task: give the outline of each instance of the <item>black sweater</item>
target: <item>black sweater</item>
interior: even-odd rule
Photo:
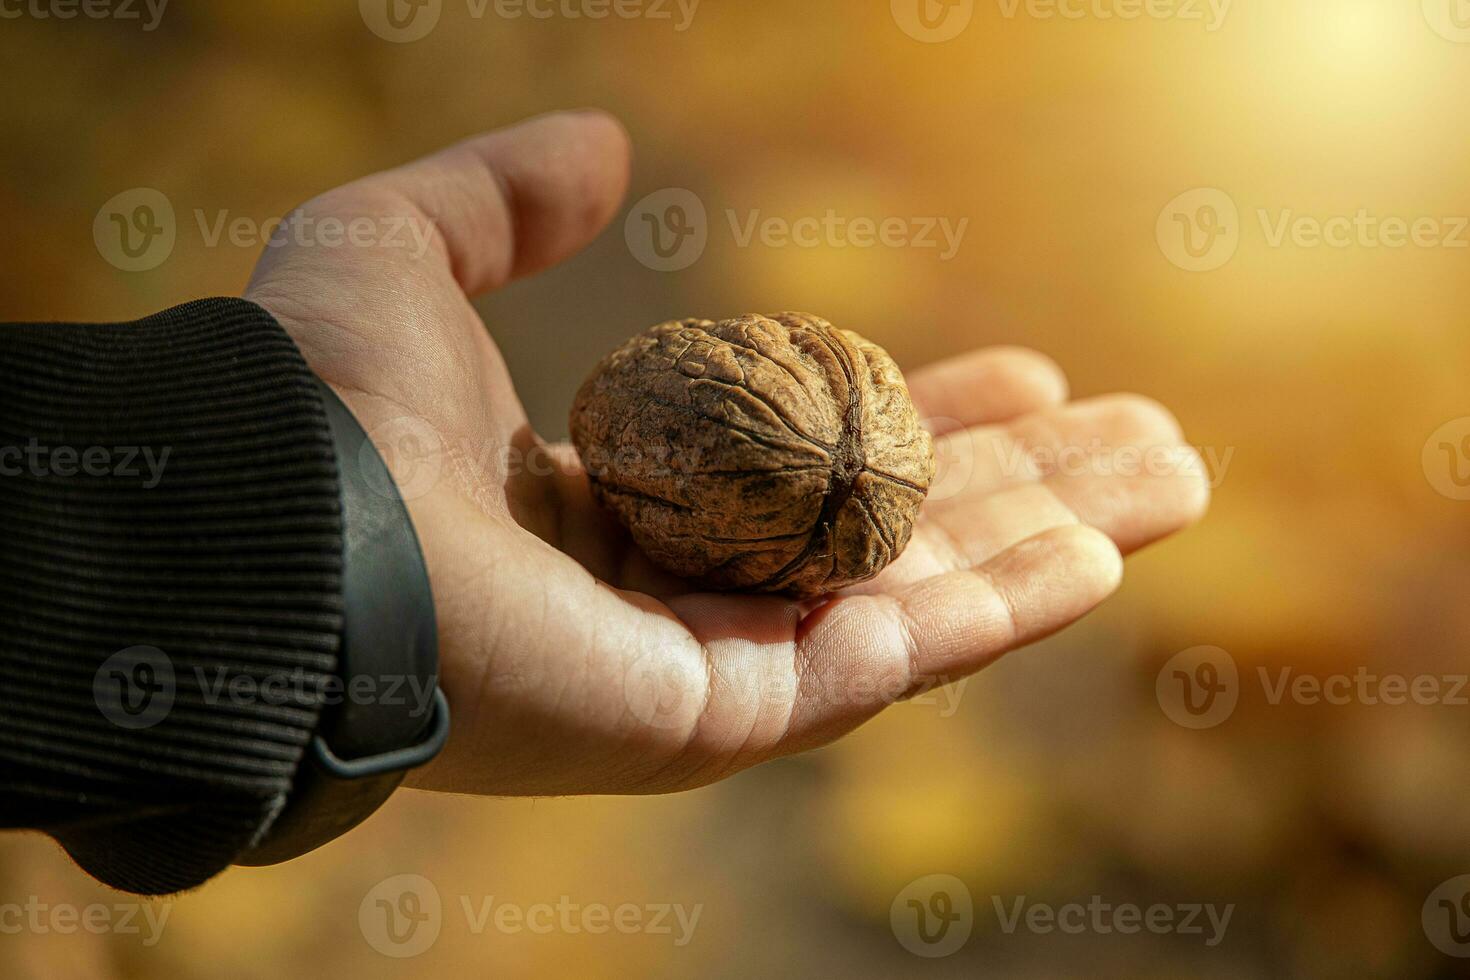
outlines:
[[[291,339],[264,309],[240,300],[205,300],[124,325],[28,324],[0,326],[0,826],[50,833],[90,873],[118,888],[157,895],[195,886],[233,863],[263,863],[310,847],[367,816],[398,780],[379,776],[369,790],[309,803],[317,811],[290,824],[316,824],[315,840],[300,846],[267,841],[303,783],[314,740],[328,727],[352,608],[371,618],[384,596],[344,594],[348,511],[344,491],[343,433],[356,425],[310,370]],[[392,642],[416,650],[432,684],[433,629],[425,576],[410,567],[400,596],[418,616]],[[400,538],[413,541],[406,514],[396,500]]]

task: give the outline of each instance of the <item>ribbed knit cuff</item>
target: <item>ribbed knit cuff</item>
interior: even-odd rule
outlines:
[[[0,325],[0,739],[0,825],[50,832],[91,874],[123,890],[159,894],[193,887],[231,864],[263,835],[283,806],[322,709],[323,686],[334,672],[343,626],[343,533],[338,471],[321,392],[295,344],[266,311],[240,299],[193,302],[133,323],[106,325]]]

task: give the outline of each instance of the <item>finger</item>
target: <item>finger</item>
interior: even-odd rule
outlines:
[[[1195,449],[1180,445],[1099,462],[1098,472],[1050,475],[1037,483],[1025,484],[971,497],[956,506],[937,505],[926,517],[920,546],[940,554],[939,567],[963,567],[984,561],[1017,542],[1054,527],[1083,523],[1105,532],[1126,555],[1199,521],[1208,507],[1210,492],[1205,466]]]
[[[847,590],[859,594],[890,594],[919,581],[984,563],[1012,546],[1051,529],[1082,524],[1078,516],[1041,483],[1020,486],[974,497],[964,508],[941,509],[927,505],[905,551],[874,579]]]
[[[316,372],[341,390],[375,392],[389,402],[388,417],[420,417],[438,431],[465,436],[457,450],[477,470],[489,447],[505,447],[527,426],[503,358],[465,298],[552,264],[583,247],[614,214],[627,182],[629,149],[626,134],[615,120],[599,111],[548,115],[469,140],[414,163],[365,178],[313,198],[292,217],[298,228],[377,228],[382,235],[371,248],[300,248],[292,239],[265,250],[246,295],[271,310],[296,339]],[[465,482],[488,487],[491,482],[477,476]]]
[[[1084,526],[1057,528],[1014,545],[975,569],[951,572],[909,585],[893,594],[849,596],[833,601],[808,617],[797,649],[802,681],[782,751],[794,751],[826,742],[862,722],[899,696],[967,676],[1004,653],[1046,637],[1081,617],[1114,591],[1121,580],[1122,558],[1107,536]]]
[[[1129,554],[1198,522],[1207,510],[1211,493],[1207,470],[1199,454],[1190,446],[1158,447],[1137,457],[1121,455],[1105,464],[1107,470],[1075,476],[1062,474],[1046,477],[1045,487],[1082,522],[1107,533],[1124,554]]]
[[[412,201],[442,232],[457,282],[471,296],[499,287],[510,279],[540,271],[580,251],[612,219],[628,183],[630,149],[627,133],[613,117],[598,110],[551,114],[472,139],[377,178]]]
[[[1016,544],[1052,529],[1084,523],[1047,485],[1038,483],[1019,486],[976,497],[967,506],[934,510],[915,531],[917,551],[930,553],[932,559],[923,570],[908,570],[906,576],[881,583],[882,590],[888,591],[900,582],[906,583],[946,572],[982,564]]]
[[[620,203],[628,182],[630,149],[627,134],[613,117],[598,111],[554,113],[467,140],[418,161],[355,181],[318,197],[302,208],[310,217],[378,215],[417,219],[431,227],[456,281],[467,295],[474,296],[499,287],[512,279],[540,271],[576,253],[606,226]]]
[[[1126,447],[1179,446],[1183,437],[1179,424],[1169,411],[1150,399],[1129,393],[1088,399],[1026,415],[1007,424],[983,426],[955,432],[936,440],[935,452],[943,467],[926,508],[966,505],[970,498],[1008,487],[1038,482],[1050,475],[1088,466],[1088,460]]]
[[[995,347],[973,351],[910,372],[907,378],[910,392],[922,417],[930,420],[932,433],[938,435],[972,426],[1002,422],[1065,402],[1069,391],[1066,378],[1054,361],[1039,352],[1019,347]]]
[[[939,441],[962,477],[966,463],[971,471],[950,494],[927,501],[910,545],[901,558],[860,591],[885,592],[928,577],[985,562],[1013,544],[1053,528],[1083,523],[1107,533],[1125,555],[1200,520],[1209,505],[1210,489],[1207,469],[1196,451],[1178,441],[1178,422],[1154,403],[1132,396],[1117,396],[1080,403],[1012,426],[956,433]],[[1061,451],[1070,448],[1083,450],[1074,455]]]

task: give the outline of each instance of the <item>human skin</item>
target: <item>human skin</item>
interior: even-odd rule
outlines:
[[[470,299],[553,266],[588,244],[617,212],[629,179],[629,139],[607,114],[584,111],[549,115],[468,140],[430,157],[329,191],[302,206],[307,217],[433,223],[431,249],[284,245],[267,249],[245,293],[290,331],[314,370],[337,391],[378,444],[400,484],[416,488],[407,501],[428,563],[439,626],[442,686],[452,706],[453,734],[440,758],[407,778],[412,787],[504,796],[671,792],[709,784],[755,764],[826,744],[859,726],[902,695],[958,679],[1077,620],[1118,588],[1124,555],[1197,521],[1208,505],[1208,479],[1171,413],[1147,398],[1124,394],[1070,401],[1065,377],[1045,355],[1014,347],[980,349],[907,373],[911,395],[935,434],[936,452],[966,475],[959,486],[926,502],[907,551],[872,582],[820,600],[696,592],[653,567],[593,500],[575,453],[533,433],[500,353]],[[1050,473],[1024,462],[1023,450],[1094,452],[1097,447],[1177,461],[1163,467],[1063,466]],[[551,467],[496,465],[529,454],[555,461]]]

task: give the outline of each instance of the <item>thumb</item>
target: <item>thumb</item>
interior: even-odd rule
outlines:
[[[344,221],[366,217],[409,222],[432,229],[431,241],[463,292],[471,297],[498,288],[513,279],[540,271],[580,251],[604,228],[618,207],[628,184],[630,149],[627,133],[615,118],[599,110],[552,113],[469,139],[414,162],[369,176],[321,194],[301,207],[300,216],[315,223],[331,217]],[[284,263],[294,264],[309,257],[289,246],[266,251],[251,284],[276,276]],[[312,262],[337,263],[345,250],[314,249],[309,258]],[[316,269],[329,276],[351,278],[346,269]]]
[[[344,192],[367,189],[403,196],[439,229],[457,283],[471,296],[495,289],[512,279],[538,272],[582,250],[607,224],[620,204],[628,183],[630,150],[627,133],[611,115],[595,110],[551,114],[467,140],[431,156],[343,188]]]
[[[355,181],[311,199],[294,214],[309,228],[338,227],[410,228],[421,245],[411,256],[405,248],[328,248],[290,242],[266,248],[245,295],[270,310],[297,341],[315,372],[342,393],[365,426],[407,418],[478,460],[487,447],[504,447],[527,424],[502,357],[466,298],[559,262],[584,247],[615,214],[628,180],[629,139],[619,123],[601,111],[554,113],[470,139],[415,162]],[[484,474],[475,474],[474,486],[485,485]]]

